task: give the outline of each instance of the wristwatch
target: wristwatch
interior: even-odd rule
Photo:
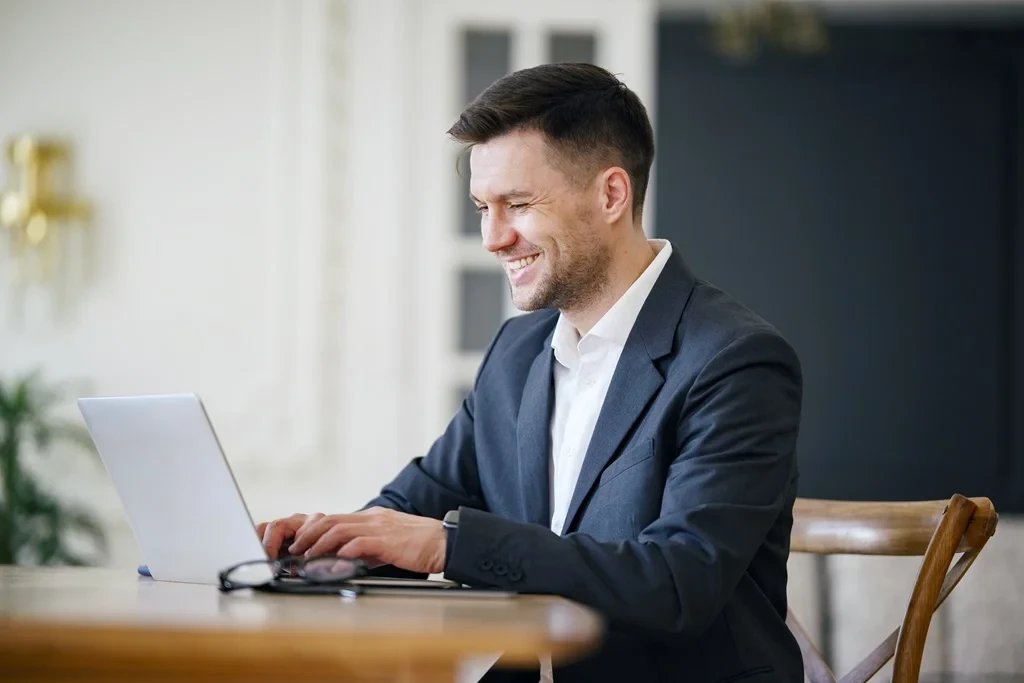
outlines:
[[[451,510],[446,513],[442,521],[443,528],[453,530],[458,529],[459,523],[459,509]]]
[[[455,543],[455,538],[458,531],[459,521],[459,510],[455,509],[446,513],[442,521],[442,526],[445,530],[446,538],[445,565],[446,569],[450,563]]]

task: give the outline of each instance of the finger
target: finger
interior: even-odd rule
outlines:
[[[261,522],[256,526],[256,530],[257,536],[261,539],[263,538],[266,528],[269,522]]]
[[[383,563],[379,556],[382,548],[382,540],[378,537],[359,536],[346,543],[337,551],[337,556],[349,559],[361,559],[366,561],[375,566]]]
[[[266,527],[263,538],[263,545],[266,552],[271,559],[278,559],[287,539],[291,535],[290,526],[287,519],[281,519],[270,522]]]
[[[364,535],[366,530],[365,525],[348,523],[346,524],[338,524],[319,538],[305,553],[307,557],[314,557],[334,552],[354,538]]]
[[[296,537],[303,532],[304,528],[305,529],[314,523],[322,519],[326,516],[324,513],[315,513],[306,516],[303,523],[296,532]]]
[[[359,534],[350,524],[341,524],[333,527],[317,539],[304,553],[306,557],[316,557],[335,552],[339,548],[347,542]]]
[[[337,524],[366,521],[350,513],[325,516],[302,527],[295,535],[294,541],[288,550],[291,554],[302,554],[308,549],[322,536]]]
[[[313,525],[325,517],[324,513],[313,513],[313,514],[305,516],[304,520],[298,527],[293,535],[293,538],[285,542],[290,545],[287,550],[290,554],[294,554],[290,546],[307,530]]]
[[[317,541],[320,537],[331,529],[334,523],[335,515],[330,515],[304,524],[298,529],[291,544],[288,548],[288,552],[294,555],[301,554]]]
[[[273,521],[266,526],[263,537],[263,545],[265,551],[271,559],[278,559],[282,547],[285,543],[294,533],[294,529],[298,527],[305,515],[296,514],[290,517]]]
[[[265,551],[270,559],[277,559],[279,550],[281,546],[281,541],[277,539],[276,543],[274,538],[283,539],[283,533],[279,531],[279,526],[276,521],[265,524],[262,540],[262,544]]]

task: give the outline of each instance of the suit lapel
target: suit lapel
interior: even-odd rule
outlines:
[[[663,383],[663,377],[646,353],[642,343],[627,343],[622,352],[586,454],[568,510],[563,529],[567,531],[571,528],[582,503],[634,424]]]
[[[542,351],[533,362],[523,392],[517,425],[518,462],[519,468],[524,521],[548,526],[550,522],[549,458],[550,454],[550,422],[553,394],[552,386],[553,380],[552,370],[553,354],[549,339]]]
[[[581,507],[607,465],[619,451],[624,441],[664,382],[664,378],[654,362],[672,352],[679,320],[694,287],[694,279],[673,244],[673,251],[635,322],[619,360],[592,436],[567,513],[563,533],[572,529]]]

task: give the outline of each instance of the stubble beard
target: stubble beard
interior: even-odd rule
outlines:
[[[549,308],[570,311],[584,310],[601,297],[608,285],[608,268],[612,258],[610,247],[589,237],[586,222],[580,221],[568,233],[561,252],[564,258],[562,263],[545,263],[547,271],[543,278],[538,281],[532,295],[519,294],[510,286],[513,303],[519,309],[526,312]],[[548,258],[549,254],[545,253],[542,258]]]

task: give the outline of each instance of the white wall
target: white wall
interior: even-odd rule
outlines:
[[[20,292],[6,281],[12,266],[0,250],[0,378],[39,367],[50,380],[87,380],[96,394],[196,391],[203,397],[255,518],[302,510],[343,510],[362,504],[412,453],[397,424],[398,358],[395,345],[370,343],[382,336],[402,339],[392,276],[401,263],[375,270],[374,261],[393,246],[399,218],[387,210],[387,174],[347,174],[350,162],[376,155],[373,139],[352,134],[386,135],[391,119],[372,117],[372,102],[389,91],[388,60],[367,61],[366,67],[351,77],[350,22],[365,21],[378,34],[354,32],[355,47],[363,50],[398,45],[362,2],[351,17],[348,3],[232,0],[89,0],[0,0],[0,138],[23,132],[62,136],[73,144],[75,191],[93,203],[92,224],[70,241],[69,307],[56,309],[53,286]],[[115,537],[113,564],[132,564],[138,559],[115,495],[103,471],[78,458],[72,469],[47,476],[57,488],[104,514]],[[88,253],[85,277],[74,264]]]
[[[452,387],[443,381],[453,360],[455,291],[451,290],[455,264],[437,252],[455,226],[436,208],[454,201],[455,176],[444,133],[458,109],[458,32],[468,20],[520,26],[521,5],[409,0],[148,0],[145,4],[128,0],[0,0],[0,138],[23,132],[62,136],[73,144],[75,189],[96,207],[92,224],[69,239],[70,255],[91,254],[91,279],[69,278],[70,308],[56,312],[50,291],[0,289],[0,377],[40,366],[51,380],[88,379],[94,394],[196,391],[203,397],[255,518],[300,510],[345,510],[362,504],[410,458],[424,451],[450,418]],[[136,561],[118,501],[103,472],[80,460],[73,473],[52,473],[47,480],[104,512],[118,537],[113,563]],[[649,40],[640,19],[653,16],[643,0],[629,13],[632,31],[601,43],[649,93]],[[561,26],[611,26],[616,10],[613,1],[552,6],[532,0],[530,34],[536,42],[545,21]],[[629,59],[632,44],[644,57]],[[10,269],[0,253],[0,273]]]

